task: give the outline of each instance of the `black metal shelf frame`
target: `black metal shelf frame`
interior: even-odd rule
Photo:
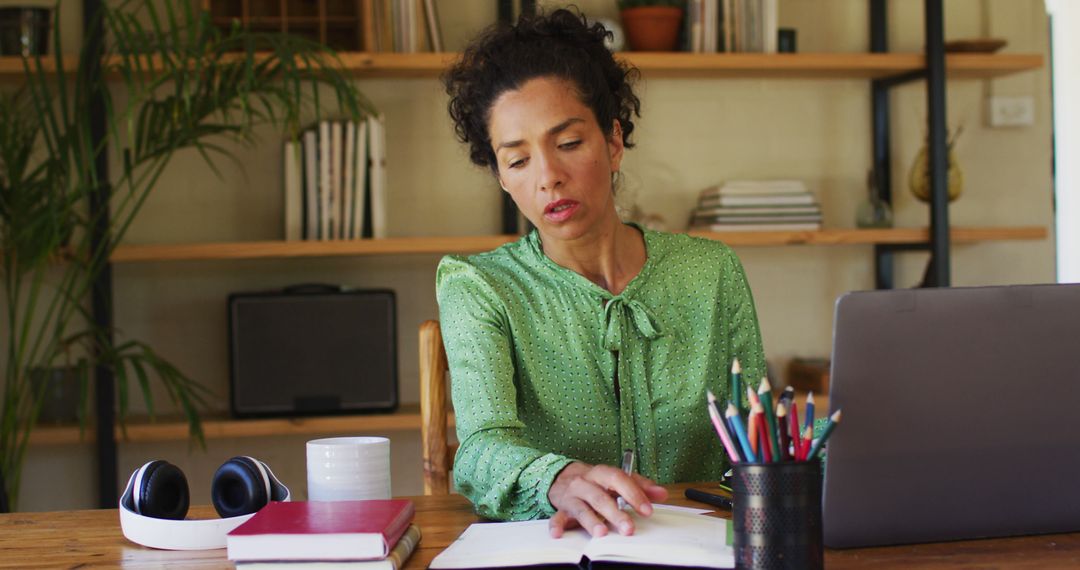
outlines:
[[[876,289],[886,289],[894,287],[894,254],[905,251],[930,251],[932,255],[920,286],[929,287],[948,287],[951,283],[950,244],[947,187],[947,165],[944,24],[942,0],[925,0],[925,27],[926,65],[925,69],[871,81],[873,170],[879,197],[887,203],[892,204],[891,177],[890,120],[889,94],[893,87],[916,80],[926,80],[928,119],[928,166],[930,193],[930,240],[923,244],[879,244],[874,247]],[[870,24],[871,53],[884,53],[888,51],[887,32],[887,0],[870,0]]]

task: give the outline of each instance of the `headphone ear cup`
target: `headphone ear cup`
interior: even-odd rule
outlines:
[[[231,517],[254,513],[267,504],[269,500],[267,490],[269,482],[264,472],[249,457],[234,457],[223,464],[215,473],[211,489],[211,496],[214,507],[221,517]]]
[[[182,520],[186,516],[189,506],[189,491],[185,475],[177,466],[162,460],[157,460],[149,463],[143,471],[141,479],[134,487],[139,490],[139,496],[134,510],[141,515],[161,519]]]

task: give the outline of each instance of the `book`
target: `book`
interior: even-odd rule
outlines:
[[[368,164],[368,126],[366,120],[356,124],[356,140],[354,160],[356,171],[354,175],[354,193],[351,234],[353,239],[360,239],[365,236],[365,224],[369,173]]]
[[[310,560],[296,561],[255,561],[247,562],[241,561],[236,564],[238,569],[249,570],[400,570],[415,550],[422,537],[421,528],[412,523],[391,550],[387,557],[379,560],[343,561]]]
[[[330,150],[331,138],[329,121],[319,121],[318,127],[319,131],[319,150],[318,155],[319,177],[318,193],[319,203],[318,239],[325,240],[330,239],[331,205],[331,154]]]
[[[479,523],[471,525],[461,536],[431,562],[429,568],[433,570],[530,566],[558,566],[588,568],[590,564],[619,563],[702,567],[709,568],[734,568],[734,559],[729,520],[696,514],[658,510],[652,516],[635,518],[636,529],[633,535],[625,536],[612,532],[602,537],[591,537],[581,528],[567,530],[561,538],[550,538],[547,520],[499,523]]]
[[[368,123],[370,170],[369,186],[372,230],[372,238],[387,238],[387,199],[385,126],[381,117],[370,117]]]
[[[812,205],[816,203],[812,194],[804,193],[802,194],[785,194],[750,196],[723,196],[702,198],[699,202],[699,207],[725,207],[748,206],[795,205]]]
[[[228,559],[233,561],[298,560],[304,561],[369,560],[386,558],[412,522],[415,507],[411,501],[400,499],[387,500],[280,502],[271,502],[248,520],[229,533],[226,540]]]
[[[710,197],[720,195],[751,195],[785,193],[807,193],[808,191],[804,183],[800,180],[731,180],[721,185],[708,188],[699,193],[699,197]]]
[[[355,192],[356,188],[354,180],[355,162],[356,123],[352,121],[346,121],[344,125],[344,137],[342,191],[343,197],[341,218],[342,222],[339,234],[340,239],[350,239],[354,237],[352,233],[354,225],[353,219]]]
[[[694,222],[697,224],[703,223],[710,224],[735,224],[758,223],[820,223],[823,217],[818,213],[817,215],[766,215],[744,216],[732,216],[728,215],[718,216],[696,216]]]
[[[798,222],[796,223],[773,223],[719,224],[694,225],[690,227],[690,231],[732,232],[755,231],[816,231],[821,229],[821,222]]]
[[[304,224],[303,239],[308,240],[318,240],[318,229],[320,221],[318,191],[319,184],[318,165],[318,143],[317,132],[313,129],[308,129],[303,136],[304,160]]]
[[[342,216],[344,212],[342,205],[343,200],[342,173],[343,157],[342,153],[343,141],[343,125],[341,121],[331,121],[331,130],[330,147],[330,214],[329,239],[341,239]]]
[[[285,142],[283,150],[284,182],[284,232],[286,241],[296,241],[303,238],[303,215],[304,203],[302,176],[302,143],[290,140]]]
[[[697,207],[693,212],[695,217],[700,217],[730,215],[809,215],[820,214],[821,210],[817,205],[808,206],[798,205],[781,205],[772,206],[740,206],[718,207]]]
[[[443,44],[441,31],[438,20],[438,14],[436,8],[435,0],[424,0],[424,19],[427,25],[428,40],[431,47],[431,52],[441,53],[443,50]]]

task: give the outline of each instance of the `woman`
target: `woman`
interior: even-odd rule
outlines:
[[[536,229],[520,240],[483,255],[444,257],[436,275],[441,324],[449,361],[460,446],[454,465],[455,485],[486,518],[526,519],[550,516],[553,537],[578,523],[593,535],[605,535],[609,524],[623,534],[633,533],[633,518],[619,509],[613,495],[621,496],[643,517],[652,513],[651,502],[665,500],[667,491],[655,483],[718,479],[729,464],[707,418],[705,389],[727,398],[727,370],[733,358],[741,359],[747,378],[760,378],[765,366],[754,306],[741,264],[731,250],[719,242],[646,230],[622,223],[616,213],[612,186],[641,106],[630,85],[634,73],[615,61],[603,43],[605,30],[564,9],[481,34],[444,78],[457,135],[470,146],[472,162],[489,169]],[[627,476],[618,467],[623,449],[636,451],[640,475]]]

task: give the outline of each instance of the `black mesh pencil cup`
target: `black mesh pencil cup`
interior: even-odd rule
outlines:
[[[805,462],[794,462],[755,464],[736,464],[734,468],[733,503],[734,546],[736,569],[819,569],[824,567],[821,516],[822,478],[820,460]]]

